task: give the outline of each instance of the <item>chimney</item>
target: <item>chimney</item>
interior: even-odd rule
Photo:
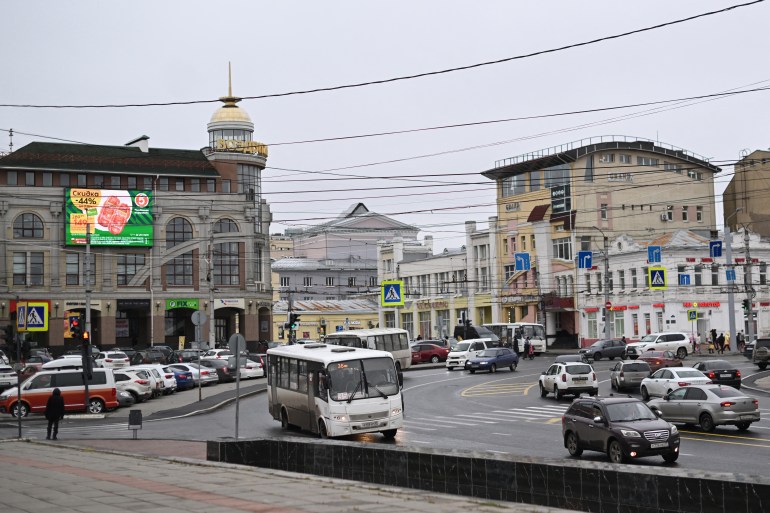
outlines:
[[[143,135],[139,137],[126,143],[125,146],[138,147],[143,153],[148,153],[149,149],[149,136]]]

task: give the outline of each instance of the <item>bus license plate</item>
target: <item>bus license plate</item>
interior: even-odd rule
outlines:
[[[653,449],[656,449],[668,447],[668,443],[666,442],[662,442],[664,443],[653,443],[649,446]]]
[[[378,425],[378,421],[369,421],[361,424],[361,427],[364,428],[368,428],[375,427]]]

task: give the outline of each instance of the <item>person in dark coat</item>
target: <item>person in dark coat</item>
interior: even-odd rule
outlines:
[[[59,388],[55,388],[51,396],[46,403],[45,416],[48,421],[47,432],[47,439],[57,440],[58,426],[59,420],[63,418],[65,411],[65,404]]]
[[[524,358],[528,358],[529,356],[531,343],[529,337],[527,337],[524,342],[523,349]]]
[[[723,354],[724,352],[725,342],[725,338],[723,333],[722,332],[717,339],[717,352]]]
[[[514,336],[513,345],[513,351],[518,355],[519,355],[520,349],[519,343],[520,335],[517,330]]]

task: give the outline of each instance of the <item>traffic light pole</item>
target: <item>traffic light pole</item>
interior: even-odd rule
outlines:
[[[746,258],[744,276],[744,280],[748,302],[747,313],[747,343],[753,342],[754,338],[753,300],[755,295],[752,280],[752,264],[749,244],[750,240],[749,233],[744,225],[744,232],[745,256]],[[731,344],[731,352],[733,351],[733,347],[738,345],[736,344]]]
[[[729,326],[730,340],[735,342],[735,344],[731,344],[731,352],[736,351],[738,346],[737,342],[736,325],[735,315],[734,282],[732,284],[728,282],[728,308]],[[732,266],[732,234],[729,226],[725,226],[725,249],[726,265],[727,269],[734,269]],[[703,341],[705,344],[705,339]]]

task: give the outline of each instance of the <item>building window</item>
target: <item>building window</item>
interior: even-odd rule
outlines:
[[[184,178],[177,178],[175,181],[175,190],[178,191],[185,191]]]
[[[306,287],[311,287],[312,285],[312,277],[307,277],[307,276],[303,278],[303,286]]]
[[[214,226],[214,233],[239,233],[238,225],[232,219],[224,218],[217,221]]]
[[[601,156],[601,157],[600,161],[604,163],[614,163],[615,161],[615,154],[613,153],[606,153]]]
[[[618,312],[613,311],[612,314],[614,321],[615,336],[618,337],[624,336],[625,330],[624,315],[624,311],[616,311]]]
[[[598,338],[598,331],[597,312],[587,312],[587,318],[588,338]]]
[[[221,188],[223,193],[231,193],[231,181],[229,180],[222,180],[221,183]]]
[[[591,236],[581,236],[580,241],[581,252],[582,251],[591,251]]]
[[[638,337],[639,333],[639,327],[638,314],[633,312],[632,317],[632,327],[633,331],[632,334],[634,337]]]
[[[526,240],[526,236],[522,235],[521,238],[521,243],[520,248],[522,252],[526,251],[527,249]]]
[[[664,162],[663,165],[665,171],[669,171],[679,173],[677,174],[682,174],[682,170],[681,165],[667,162]]]
[[[80,187],[87,187],[87,175],[83,174],[78,174],[77,177],[77,186]]]
[[[13,285],[43,286],[44,270],[44,252],[15,252],[13,255]]]
[[[688,210],[688,206],[683,206],[682,209],[682,221],[683,221],[687,222],[689,219]]]
[[[325,282],[326,286],[330,286],[328,287],[334,286],[334,277],[326,277]]]
[[[516,271],[515,270],[515,265],[505,265],[504,268],[504,275],[506,283],[512,278]]]
[[[240,260],[239,243],[235,242],[215,244],[214,257],[214,285],[239,285],[240,281]]]
[[[207,179],[207,192],[213,193],[216,192],[216,183],[215,179]]]
[[[145,255],[141,254],[119,254],[117,257],[117,285],[128,285],[130,281],[139,271],[145,264]]]
[[[625,154],[620,154],[619,157],[619,162],[622,164],[631,164],[632,160],[632,159],[631,155]]]
[[[564,237],[566,238],[553,239],[553,257],[566,260],[572,260],[571,237]]]
[[[100,175],[96,174],[98,175],[92,175],[93,185],[96,188],[104,188],[104,175]]]
[[[78,253],[67,253],[65,259],[66,257],[66,285],[79,285],[80,282],[79,277],[80,274],[79,255]]]
[[[185,219],[177,216],[167,223],[166,228],[166,242],[167,250],[177,245],[183,243],[192,239],[193,235],[192,226],[190,222]]]
[[[619,286],[620,290],[625,290],[626,286],[625,281],[625,271],[623,270],[619,270],[618,273]]]
[[[532,192],[540,190],[541,186],[541,175],[539,170],[535,170],[530,172],[530,191]]]
[[[767,285],[767,264],[763,262],[759,264],[759,284],[762,285]]]
[[[642,166],[648,166],[657,167],[658,165],[658,159],[656,158],[644,157],[638,156],[637,159],[637,165]]]
[[[18,185],[18,175],[16,171],[7,171],[7,175],[6,182],[8,186],[14,186]]]
[[[35,172],[26,172],[25,175],[25,185],[34,187],[36,185],[35,178]]]
[[[153,185],[153,181],[151,177],[144,177],[143,180],[143,189],[146,190],[151,190],[154,188]]]
[[[714,287],[715,286],[719,285],[719,275],[718,271],[719,267],[716,263],[711,266],[711,283]]]
[[[586,293],[590,294],[591,292],[591,277],[590,273],[586,273],[585,276],[585,284],[586,290],[585,288]]]
[[[508,253],[508,246],[509,242],[507,238],[504,238],[502,242],[503,255],[507,255]]]
[[[668,221],[673,221],[674,215],[674,209],[673,205],[668,205],[667,208],[666,213],[666,217]]]
[[[14,221],[13,228],[13,235],[15,239],[20,238],[43,238],[43,224],[41,219],[37,215],[30,213],[20,214]]]
[[[350,287],[356,287],[356,277],[348,277],[347,282],[347,286]]]
[[[536,249],[536,239],[534,234],[533,233],[530,237],[530,247],[532,251],[535,251]]]
[[[608,278],[608,288],[611,293],[614,289],[614,272],[610,270],[607,274]]]
[[[63,173],[59,174],[59,185],[62,187],[69,187],[70,183],[70,175],[66,173]]]
[[[520,194],[526,193],[525,186],[525,175],[514,175],[516,176],[505,177],[502,181],[502,197],[508,197]]]
[[[631,268],[631,283],[632,283],[631,287],[635,289],[638,287],[637,276],[637,269],[633,268],[632,270]]]
[[[606,204],[601,204],[600,211],[600,216],[602,220],[607,220],[608,218],[608,205]]]
[[[702,270],[704,268],[700,265],[696,265],[694,268],[695,277],[694,275],[695,286],[701,286],[703,285],[702,280]]]
[[[192,259],[193,253],[190,251],[169,261],[166,265],[166,281],[168,285],[192,285],[193,279],[193,263]],[[180,217],[176,217],[169,221],[166,226],[166,248],[169,249],[193,239],[193,232],[191,223],[185,219]]]
[[[677,283],[682,283],[682,277],[685,273],[687,268],[683,265],[678,265],[677,268]]]
[[[131,190],[135,190],[137,187],[137,178],[134,176],[128,176],[127,179],[127,189]]]
[[[113,189],[120,189],[121,187],[121,177],[119,176],[111,176],[110,179],[110,188]]]
[[[191,191],[194,192],[200,192],[200,188],[201,184],[199,178],[191,178]]]
[[[41,184],[45,187],[50,187],[52,186],[53,178],[52,173],[48,172],[44,172],[42,176],[43,176],[43,184]]]
[[[280,286],[283,287],[289,287],[290,285],[290,277],[283,276],[281,277],[280,278]]]
[[[413,315],[410,311],[410,313],[401,313],[401,328],[408,332],[410,338],[412,337],[414,327],[413,322]]]
[[[601,271],[596,273],[597,279],[597,289],[598,293],[602,293],[603,291],[603,282],[602,275]]]
[[[645,285],[645,288],[649,288],[649,269],[648,267],[644,267],[642,268],[643,272]]]
[[[570,170],[568,164],[561,164],[544,169],[545,188],[551,188],[563,185],[569,185],[570,181]]]
[[[590,155],[586,158],[586,162],[584,180],[586,182],[594,182],[594,155]]]
[[[701,206],[697,206],[696,209],[696,221],[698,222],[702,222],[703,220],[703,207]]]
[[[701,181],[703,180],[703,176],[702,172],[697,171],[693,170],[688,170],[687,174],[689,178],[695,179],[696,180]]]
[[[163,177],[159,179],[159,183],[158,188],[160,191],[169,191],[169,178],[165,177]]]
[[[369,282],[369,286],[372,287],[377,287],[378,285],[378,280],[377,276],[370,276]]]

